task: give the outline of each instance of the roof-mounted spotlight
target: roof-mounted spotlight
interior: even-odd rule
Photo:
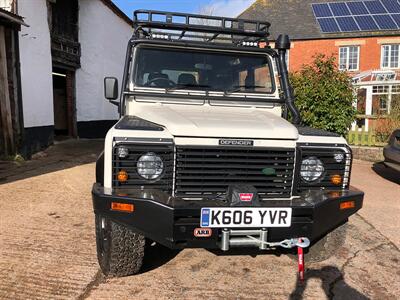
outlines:
[[[169,39],[169,35],[167,34],[154,33],[150,36],[154,39],[162,39],[167,40]]]
[[[242,46],[251,47],[258,47],[258,42],[244,41],[242,42]]]

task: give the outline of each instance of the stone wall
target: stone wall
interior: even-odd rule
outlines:
[[[383,153],[383,148],[381,147],[376,147],[356,146],[351,146],[353,153],[353,158],[367,161],[371,161],[375,162],[382,161],[384,160]]]

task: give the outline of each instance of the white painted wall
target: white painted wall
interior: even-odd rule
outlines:
[[[18,14],[25,18],[24,20],[30,27],[21,26],[21,31],[19,34],[21,69],[22,95],[23,104],[24,124],[25,127],[47,126],[54,124],[53,105],[52,76],[52,67],[50,37],[47,15],[47,9],[46,0],[26,0],[18,2]]]
[[[107,76],[113,76],[118,78],[121,86],[127,44],[132,35],[133,31],[130,25],[115,14],[99,0],[81,0],[79,6],[79,40],[81,44],[81,68],[76,71],[76,92],[77,114],[77,121],[109,120],[118,119],[117,107],[105,100],[103,89],[103,79]]]
[[[7,10],[7,11],[11,11],[12,9],[12,0],[0,0],[0,8]]]

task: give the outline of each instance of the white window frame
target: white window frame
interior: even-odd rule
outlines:
[[[400,69],[400,44],[383,44],[381,47],[381,68],[384,69]],[[391,56],[393,46],[397,46],[399,47],[399,51],[397,63],[397,67],[391,67],[392,61],[392,54]],[[389,47],[388,60],[388,66],[384,66],[384,52],[385,47]]]
[[[348,46],[340,46],[339,49],[339,57],[338,64],[339,70],[344,71],[351,71],[349,72],[359,71],[360,65],[360,46],[358,45],[350,45]],[[353,47],[357,49],[357,65],[356,69],[349,69],[350,52],[350,48],[354,48]],[[345,68],[341,68],[341,50],[343,49],[347,49],[346,54]]]

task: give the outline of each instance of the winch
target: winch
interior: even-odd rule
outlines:
[[[257,247],[261,250],[266,250],[274,248],[281,247],[288,249],[292,248],[297,247],[298,261],[298,268],[300,282],[304,280],[304,253],[303,249],[309,247],[310,243],[309,239],[305,237],[301,237],[297,238],[287,239],[277,242],[268,242],[268,232],[266,229],[256,230],[242,230],[224,229],[222,230],[220,247],[222,251],[228,251],[231,246],[248,247],[253,246]]]

